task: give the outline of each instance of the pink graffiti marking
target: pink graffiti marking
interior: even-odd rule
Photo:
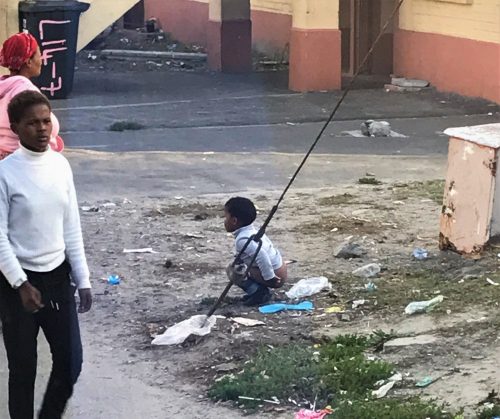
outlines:
[[[44,30],[43,26],[46,24],[66,24],[72,22],[69,20],[62,21],[46,20],[41,20],[39,24],[39,29],[40,39],[43,40],[44,38]]]
[[[68,50],[66,45],[67,39],[53,40],[43,40],[47,33],[44,33],[45,25],[58,25],[67,24],[71,22],[70,20],[61,21],[51,20],[42,20],[39,24],[39,32],[42,49],[42,56],[41,58],[44,66],[48,66],[50,61],[52,65],[51,72],[52,80],[50,83],[50,87],[41,87],[41,90],[49,92],[50,96],[54,96],[57,91],[62,89],[63,83],[62,77],[57,77],[57,68],[56,61],[52,60],[54,57],[54,53],[60,52]]]
[[[55,86],[53,81],[50,83],[50,87],[41,87],[41,90],[48,91],[50,92],[50,96],[54,96],[54,93],[62,88],[62,78],[60,77],[58,77],[58,86]]]
[[[66,40],[57,40],[55,41],[50,41],[42,42],[41,45],[43,46],[59,44],[64,45],[66,42]]]
[[[53,57],[52,53],[56,52],[63,51],[67,50],[67,47],[62,47],[60,48],[45,49],[42,51],[42,55],[41,58],[45,66],[48,65],[48,59],[53,58]]]

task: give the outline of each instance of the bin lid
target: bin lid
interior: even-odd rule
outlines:
[[[450,128],[447,129],[443,132],[448,136],[475,143],[484,146],[496,149],[500,148],[500,123],[495,123],[491,124]]]
[[[74,0],[39,0],[35,1],[23,1],[19,2],[19,12],[43,12],[66,11],[72,11],[83,12],[89,9],[90,5],[89,3],[82,2]]]

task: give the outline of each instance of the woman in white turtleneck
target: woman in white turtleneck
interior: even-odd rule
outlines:
[[[51,349],[53,364],[52,371],[39,415],[41,419],[60,419],[82,368],[82,350],[75,297],[75,284],[81,300],[78,309],[81,314],[91,308],[92,298],[88,269],[84,249],[77,202],[72,173],[69,163],[62,155],[50,149],[49,144],[52,128],[50,103],[43,94],[33,91],[25,91],[15,96],[9,104],[8,113],[12,129],[20,138],[20,148],[0,163],[0,313],[9,368],[9,409],[11,417],[33,417],[33,399],[37,354],[36,345],[39,328],[43,330]]]

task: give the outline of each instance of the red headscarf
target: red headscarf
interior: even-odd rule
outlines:
[[[5,41],[1,50],[0,51],[0,66],[6,67],[10,70],[18,71],[35,53],[38,47],[38,44],[35,38],[30,34],[25,32],[21,32],[10,37]]]

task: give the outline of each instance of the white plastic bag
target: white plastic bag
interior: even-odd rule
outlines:
[[[331,289],[331,285],[328,278],[322,276],[320,277],[315,277],[304,279],[302,279],[292,287],[289,291],[285,293],[289,299],[297,299],[310,296],[319,292],[325,289]]]
[[[207,319],[207,315],[195,315],[188,319],[176,324],[168,329],[162,334],[155,337],[152,342],[152,345],[173,345],[182,343],[191,335],[204,336],[210,333],[212,328],[216,323],[217,318],[214,315]]]
[[[405,313],[409,315],[419,313],[423,313],[431,310],[435,306],[443,301],[444,297],[440,295],[428,301],[411,302],[405,309]]]

